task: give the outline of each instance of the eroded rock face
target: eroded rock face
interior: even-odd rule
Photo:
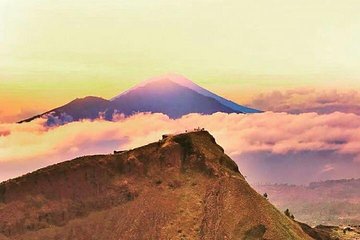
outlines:
[[[254,239],[257,235],[264,239],[310,239],[297,224],[287,218],[248,185],[235,164],[216,143],[214,138],[207,131],[200,131],[166,137],[166,139],[135,149],[112,155],[103,155],[82,157],[45,168],[24,176],[0,184],[0,238],[17,239],[95,239],[103,240],[122,239]]]

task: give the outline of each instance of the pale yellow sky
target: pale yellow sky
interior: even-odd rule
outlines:
[[[360,0],[201,0],[196,1],[146,0],[10,0],[0,0],[0,114],[18,113],[25,109],[46,109],[68,101],[77,96],[94,95],[109,98],[143,79],[166,73],[179,73],[208,88],[240,102],[256,92],[278,89],[304,87],[360,88]]]

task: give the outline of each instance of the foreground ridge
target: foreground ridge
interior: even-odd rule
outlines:
[[[217,144],[213,136],[205,130],[173,135],[165,135],[162,140],[135,149],[107,155],[86,156],[44,168],[23,176],[0,184],[0,239],[107,239],[253,239],[311,239],[298,224],[281,213],[264,198],[253,190],[239,171],[235,162],[225,154],[223,148]]]

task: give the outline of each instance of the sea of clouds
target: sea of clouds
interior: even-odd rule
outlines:
[[[163,133],[178,133],[198,127],[203,127],[211,133],[225,150],[238,164],[241,172],[248,177],[250,182],[283,182],[301,184],[306,184],[312,181],[331,179],[360,177],[360,115],[349,113],[336,112],[323,114],[317,113],[302,113],[296,114],[269,112],[248,115],[217,113],[210,115],[190,114],[178,119],[171,119],[163,114],[140,113],[126,118],[117,114],[112,122],[100,119],[93,121],[86,120],[53,127],[46,126],[45,119],[39,119],[29,123],[20,124],[12,123],[0,123],[0,181],[9,179],[45,166],[84,155],[104,153],[109,154],[116,150],[129,149],[159,140]]]

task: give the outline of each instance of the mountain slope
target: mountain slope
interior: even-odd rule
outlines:
[[[186,78],[174,75],[156,78],[145,81],[136,86],[109,100],[96,97],[86,97],[82,99],[77,99],[63,106],[33,117],[21,121],[18,123],[28,122],[38,118],[46,118],[49,125],[60,125],[69,122],[87,119],[93,120],[101,116],[108,120],[112,120],[115,113],[121,113],[127,116],[140,112],[162,113],[167,115],[172,118],[179,118],[187,114],[191,113],[210,114],[218,112],[233,113],[255,113],[260,111],[242,106],[221,97],[206,90],[195,84]]]
[[[142,112],[163,113],[172,118],[178,118],[184,115],[191,113],[211,114],[217,112],[231,113],[236,111],[223,105],[214,99],[209,97],[204,96],[188,88],[184,87],[166,79],[162,79],[154,82],[150,82],[145,85],[121,95],[113,100],[112,103],[113,109],[126,115],[130,115],[137,111]]]
[[[179,85],[190,89],[204,96],[212,98],[219,102],[221,104],[231,109],[236,112],[249,113],[257,113],[261,112],[261,111],[243,106],[242,106],[224,98],[213,93],[205,89],[186,78],[180,75],[171,74],[169,75],[163,76],[150,79],[121,94],[120,95],[113,98],[112,100],[115,100],[119,98],[123,95],[142,87],[143,87],[147,84],[156,82],[161,81],[171,81]]]
[[[0,184],[0,236],[3,235],[3,239],[95,239],[99,240],[126,239],[286,239],[312,239],[301,230],[299,225],[282,214],[265,199],[251,188],[238,170],[236,165],[223,151],[208,132],[201,131],[171,136],[163,140],[135,149],[112,155],[87,156],[51,166],[21,177]]]
[[[60,120],[60,124],[63,123],[82,120],[83,119],[94,119],[99,118],[99,114],[105,111],[109,107],[110,101],[102,98],[91,96],[83,98],[78,98],[61,107],[53,109],[49,111],[31,118],[20,121],[19,123],[29,122],[35,119],[43,116],[47,118],[49,125],[58,125]]]

